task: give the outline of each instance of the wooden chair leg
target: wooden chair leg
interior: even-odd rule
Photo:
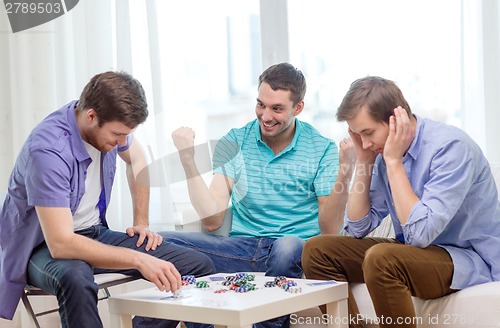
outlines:
[[[40,328],[40,326],[37,319],[37,316],[34,311],[28,298],[28,295],[24,292],[23,291],[22,297],[22,301],[26,310],[27,311],[32,323],[33,323],[36,328]]]

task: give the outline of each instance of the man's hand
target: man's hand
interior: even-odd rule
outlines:
[[[142,253],[141,254],[145,256],[141,259],[141,263],[138,268],[138,269],[145,279],[155,284],[159,290],[164,291],[170,291],[174,292],[181,288],[181,276],[175,267],[171,262],[165,261],[149,255]]]
[[[172,137],[175,147],[178,149],[181,160],[190,160],[194,158],[195,151],[194,150],[194,146],[195,132],[191,128],[187,127],[181,127],[176,130],[172,133]]]
[[[389,124],[389,134],[385,144],[383,155],[385,161],[388,163],[392,161],[401,162],[403,157],[409,148],[414,138],[415,130],[405,109],[400,106],[394,109],[394,115],[390,117]]]
[[[345,138],[339,142],[339,146],[340,152],[339,150],[339,155],[340,169],[343,174],[350,179],[353,173],[357,157],[356,147],[353,142],[351,138]]]
[[[353,144],[354,145],[357,157],[357,161],[364,164],[373,164],[377,155],[377,154],[369,149],[365,149],[364,150],[362,141],[360,135],[356,133],[349,128],[348,131],[349,134]]]
[[[135,235],[139,236],[136,246],[139,247],[143,244],[147,238],[147,243],[145,249],[147,251],[151,250],[156,250],[157,246],[161,245],[163,241],[163,237],[162,236],[146,227],[135,225],[137,226],[130,227],[126,229],[126,233],[131,237]]]

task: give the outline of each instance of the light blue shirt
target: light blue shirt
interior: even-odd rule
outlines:
[[[51,114],[35,127],[27,139],[21,150],[9,179],[8,191],[0,217],[0,317],[12,319],[22,294],[26,281],[27,264],[33,249],[44,240],[39,221],[34,206],[70,208],[71,212],[75,212],[85,191],[85,180],[87,168],[91,164],[91,159],[85,147],[76,122],[74,110],[77,101],[73,101]],[[106,207],[109,203],[116,167],[116,152],[127,150],[131,141],[127,140],[127,145],[101,154],[102,172],[105,201],[101,210],[101,218],[104,219]]]
[[[376,227],[387,214],[391,215],[397,238],[413,246],[424,248],[430,245],[437,245],[447,250],[453,260],[454,271],[451,289],[462,289],[473,285],[500,280],[500,204],[498,200],[497,188],[488,163],[479,146],[463,131],[455,127],[418,117],[415,138],[403,160],[404,166],[414,192],[421,199],[413,206],[406,224],[401,225],[396,214],[389,186],[386,167],[382,155],[377,157],[370,188],[371,210],[367,216],[358,221],[348,221],[346,228],[349,234],[356,237],[363,237]]]
[[[235,180],[231,196],[233,216],[230,236],[247,237],[262,237],[277,238],[287,235],[292,235],[307,239],[320,233],[318,219],[318,196],[328,196],[332,190],[338,171],[338,151],[335,143],[319,134],[319,132],[309,124],[296,119],[296,130],[293,140],[283,151],[276,155],[261,139],[259,123],[255,120],[238,129],[233,129],[217,143],[213,158],[213,173],[220,173]]]

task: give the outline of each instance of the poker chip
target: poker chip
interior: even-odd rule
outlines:
[[[237,280],[240,278],[237,278],[237,277],[233,275],[234,276],[227,276],[225,280],[225,281],[232,282]]]
[[[196,281],[196,277],[195,279],[194,275],[183,275],[185,276],[181,276],[181,281],[183,282],[187,282],[187,284],[194,284]],[[184,286],[184,283],[183,284]]]
[[[274,281],[277,286],[280,286],[283,282],[287,280],[288,279],[284,276],[276,276],[274,280]]]
[[[195,284],[196,287],[199,288],[208,288],[209,286],[209,285],[208,281],[197,281]]]
[[[275,282],[273,281],[268,281],[264,283],[264,287],[268,288],[272,287],[276,287],[277,286]]]
[[[246,276],[248,274],[244,273],[236,273],[235,275],[236,279],[240,279]]]
[[[256,289],[255,285],[251,284],[246,284],[248,285],[243,285],[236,288],[235,291],[235,292],[240,293],[242,293],[254,290]]]
[[[245,276],[247,281],[254,281],[255,279],[255,275],[252,274],[248,274]]]
[[[281,281],[280,286],[283,288],[285,288],[285,286],[292,287],[290,286],[295,286],[298,284],[294,281],[290,280],[284,280],[286,281]]]

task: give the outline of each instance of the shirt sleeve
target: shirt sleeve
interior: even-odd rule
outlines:
[[[235,179],[236,175],[234,162],[240,153],[239,146],[233,133],[233,131],[231,131],[220,139],[217,143],[215,147],[213,156],[212,160],[213,170],[213,174],[218,173],[233,179]]]
[[[382,221],[389,213],[389,208],[385,199],[383,190],[384,186],[383,180],[380,176],[379,170],[385,170],[385,167],[382,163],[381,157],[379,156],[376,161],[372,172],[372,176],[370,184],[370,212],[364,217],[355,221],[349,219],[346,212],[344,220],[346,223],[345,229],[350,236],[362,238],[378,227]],[[356,188],[362,188],[360,187],[353,186]]]
[[[130,146],[131,145],[134,138],[133,134],[131,134],[127,136],[126,140],[126,144],[123,146],[118,146],[117,149],[118,152],[122,152],[128,150]]]
[[[32,206],[63,207],[70,208],[71,186],[71,181],[70,177],[72,176],[71,167],[55,150],[40,149],[32,152],[28,158],[25,180],[28,200],[28,204]]]
[[[318,170],[316,176],[314,180],[314,185],[317,196],[326,196],[330,194],[332,190],[338,174],[339,166],[339,157],[338,148],[334,141],[331,141],[327,146],[321,159],[318,165]]]
[[[474,163],[473,157],[474,153],[467,145],[459,140],[454,140],[449,143],[439,148],[435,153],[430,163],[429,174],[419,201],[413,207],[410,213],[408,221],[402,226],[404,235],[406,242],[414,246],[421,247],[426,247],[432,243],[445,229],[448,224],[456,214],[463,202],[470,188],[473,181]]]

